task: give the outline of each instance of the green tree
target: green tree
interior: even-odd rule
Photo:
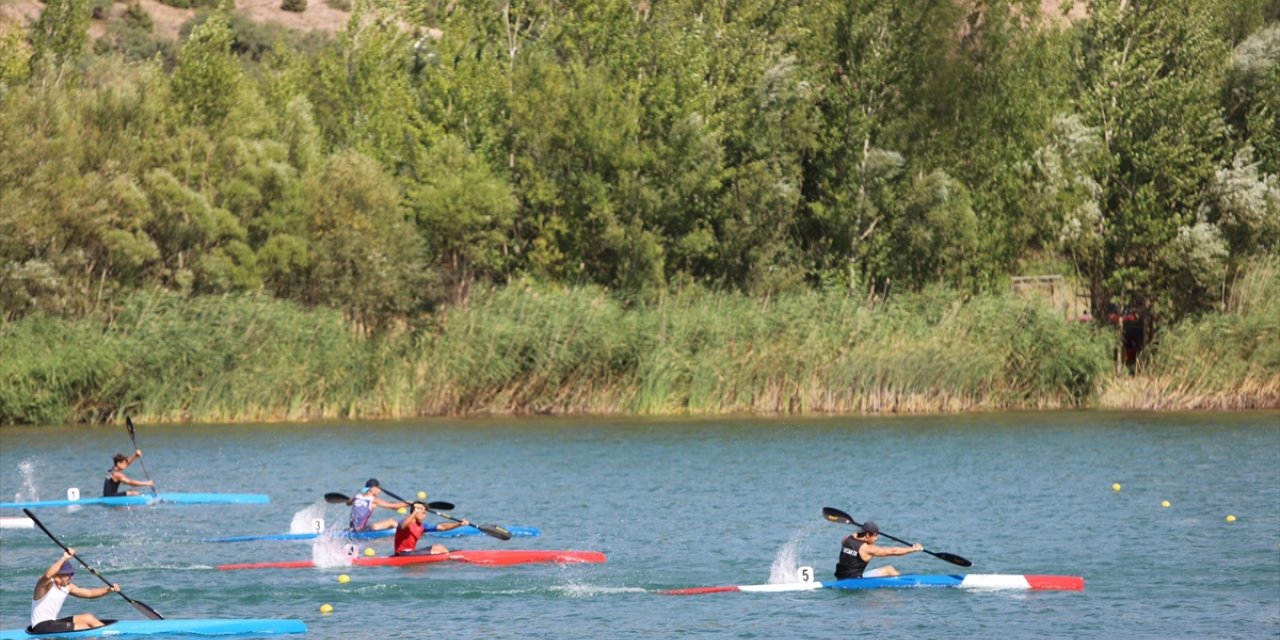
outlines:
[[[231,110],[238,98],[237,94],[242,75],[240,64],[231,51],[234,36],[225,13],[219,11],[194,29],[179,53],[178,65],[172,76],[173,95],[191,122],[206,125],[220,122]]]
[[[310,272],[307,284],[306,302],[340,308],[356,324],[370,330],[386,327],[394,320],[405,315],[431,294],[423,243],[402,210],[400,193],[394,181],[382,173],[375,161],[355,151],[345,151],[330,157],[325,165],[304,179],[305,209],[309,215]]]
[[[92,11],[92,3],[82,0],[47,0],[31,32],[33,51],[30,60],[32,71],[51,74],[55,85],[60,83],[66,67],[77,60],[84,52],[88,39],[88,32]]]

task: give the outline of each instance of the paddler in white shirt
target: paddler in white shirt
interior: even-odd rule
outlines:
[[[104,626],[104,623],[91,613],[84,613],[74,616],[58,617],[66,597],[70,595],[84,599],[97,599],[119,590],[119,584],[92,589],[81,588],[72,583],[75,569],[72,559],[76,550],[68,548],[58,560],[51,565],[38,580],[33,592],[31,616],[31,625],[27,630],[30,634],[61,633],[89,629]]]
[[[382,530],[398,526],[396,519],[390,518],[370,523],[371,517],[375,508],[379,507],[391,509],[408,508],[410,504],[403,502],[390,502],[379,497],[381,490],[379,481],[371,478],[366,482],[364,490],[346,502],[352,506],[349,521],[349,530],[353,532]]]

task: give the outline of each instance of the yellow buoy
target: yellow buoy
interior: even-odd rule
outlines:
[[[407,513],[407,509],[403,507],[402,507],[397,510],[398,514],[403,515]]]
[[[1236,517],[1230,514],[1225,517],[1226,522],[1234,522],[1236,521]]]
[[[375,555],[375,551],[370,547],[368,547],[364,549],[364,555],[367,556],[371,557]]]
[[[321,614],[329,614],[333,612],[333,608],[331,604],[326,603],[326,604],[321,605],[320,610]]]
[[[424,491],[419,491],[417,494],[418,499],[424,499],[427,497],[427,493]]]
[[[1113,491],[1117,491],[1116,492],[1120,491],[1122,487],[1120,483],[1114,483],[1112,486]]]
[[[1169,501],[1165,500],[1161,502],[1161,506],[1165,508],[1167,508],[1171,506]]]
[[[342,574],[338,576],[337,581],[340,583],[347,583],[351,580],[347,574]]]

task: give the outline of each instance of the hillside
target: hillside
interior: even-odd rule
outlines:
[[[321,0],[312,0],[303,12],[283,11],[279,0],[238,0],[235,4],[235,13],[260,23],[274,23],[287,28],[306,32],[317,31],[334,34],[347,23],[350,13],[333,8]],[[181,26],[197,14],[195,9],[178,9],[154,0],[137,0],[138,4],[150,15],[153,21],[156,35],[174,41],[178,39]],[[34,21],[39,15],[43,4],[37,0],[0,0],[0,16],[4,19],[20,19],[27,23]],[[91,28],[91,35],[96,38],[104,33],[108,22],[118,17],[126,10],[127,2],[114,2],[107,18],[100,20],[95,20]]]

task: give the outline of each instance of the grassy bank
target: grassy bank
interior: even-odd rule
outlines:
[[[1162,334],[1158,354],[1144,361],[1138,377],[1117,382],[1112,371],[1111,332],[1064,321],[1047,309],[1011,296],[962,300],[945,292],[896,298],[891,304],[873,305],[836,293],[811,293],[756,302],[740,295],[694,291],[631,307],[596,289],[550,289],[521,285],[474,296],[470,304],[441,313],[429,327],[368,339],[352,331],[339,314],[256,297],[181,298],[168,294],[137,294],[112,320],[97,317],[76,321],[30,318],[0,327],[0,423],[41,423],[110,420],[124,411],[141,420],[207,422],[491,413],[700,414],[735,413],[911,413],[1088,406],[1129,407],[1280,407],[1280,355],[1275,264],[1254,272],[1229,311],[1173,328]]]
[[[1274,257],[1257,263],[1233,285],[1233,295],[1227,302],[1225,312],[1185,321],[1158,335],[1156,343],[1140,361],[1137,375],[1113,378],[1100,397],[1100,403],[1106,407],[1148,409],[1251,409],[1280,407],[1280,259]]]

